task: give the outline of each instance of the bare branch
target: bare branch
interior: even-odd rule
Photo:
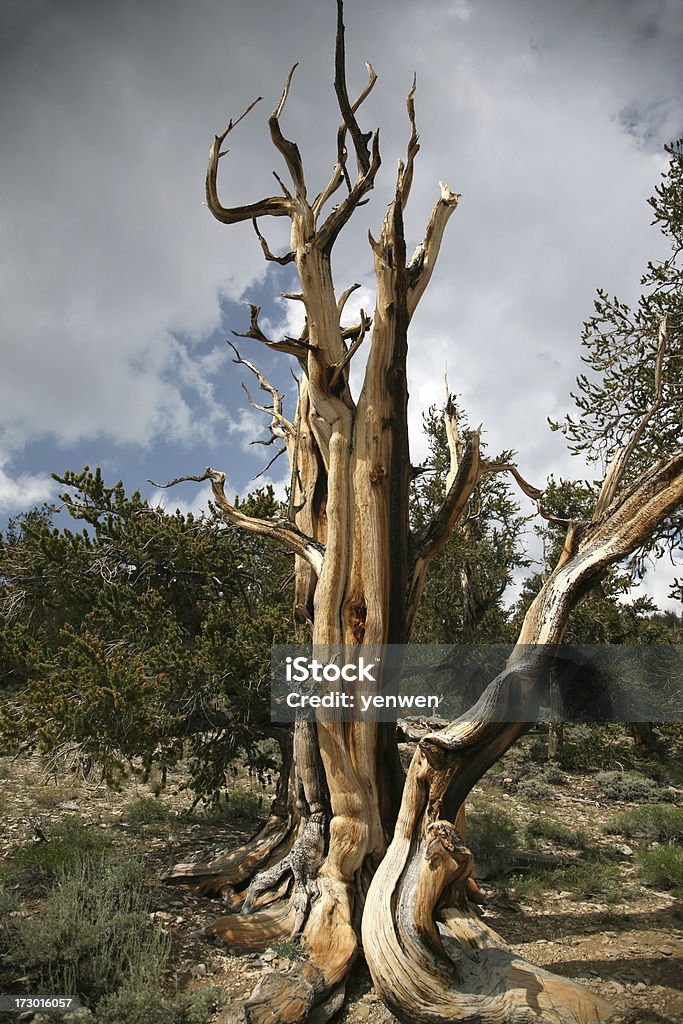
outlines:
[[[345,180],[350,191],[343,202],[333,209],[316,236],[316,243],[321,250],[329,253],[339,232],[372,187],[381,163],[379,148],[379,132],[362,133],[355,116],[356,111],[373,88],[377,77],[371,65],[366,62],[369,78],[366,86],[354,104],[350,104],[346,83],[343,8],[343,0],[337,0],[337,34],[335,58],[335,89],[342,117],[337,139],[338,149],[337,162],[328,185],[315,201],[314,210],[316,217],[327,200]],[[352,188],[346,167],[347,157],[345,141],[347,130],[352,137],[357,159],[358,175]]]
[[[252,222],[254,229],[261,246],[264,256],[267,261],[275,262],[283,266],[295,261],[295,253],[291,251],[280,257],[274,256],[271,252],[265,239],[259,230],[256,218],[254,218]]]
[[[621,483],[628,464],[639,442],[646,427],[661,406],[663,386],[663,364],[667,346],[668,336],[668,317],[664,316],[660,323],[657,355],[655,369],[655,399],[653,403],[643,416],[627,445],[617,450],[609,466],[603,482],[593,518],[595,521],[602,516],[613,500]]]
[[[276,180],[280,186],[284,196],[288,199],[292,199],[293,198],[291,193],[281,178],[276,171],[272,171],[273,175]]]
[[[431,278],[441,245],[446,225],[450,217],[455,210],[461,197],[461,194],[453,193],[447,184],[440,183],[441,196],[434,207],[428,223],[423,241],[415,250],[407,268],[409,286],[408,291],[408,315],[412,316]]]
[[[251,479],[255,480],[258,479],[262,476],[266,474],[271,467],[277,460],[279,457],[287,452],[287,448],[286,447],[277,450],[274,456],[272,457],[264,468]]]
[[[381,158],[379,148],[379,132],[375,132],[372,141],[372,157],[368,171],[358,177],[353,187],[345,200],[332,210],[317,234],[316,241],[321,250],[329,252],[343,226],[347,223],[355,209],[360,205],[366,193],[373,188],[376,175],[381,165]]]
[[[356,154],[359,175],[367,175],[370,168],[370,151],[368,145],[373,133],[362,133],[355,117],[355,113],[348,96],[346,81],[345,52],[345,28],[343,18],[343,0],[337,0],[337,28],[335,58],[335,78],[334,85],[344,125],[351,136]],[[368,65],[370,81],[363,97],[369,93],[376,77],[370,65]],[[344,161],[339,155],[339,164],[343,166]],[[356,105],[356,109],[360,105],[361,99]],[[343,134],[340,142],[343,147]]]
[[[206,179],[206,203],[213,216],[222,223],[231,224],[253,219],[260,216],[289,216],[292,208],[290,200],[286,197],[270,197],[251,204],[229,208],[223,206],[218,199],[217,184],[217,173],[220,159],[226,155],[228,151],[222,151],[221,146],[230,132],[251,110],[262,97],[257,97],[235,121],[231,120],[222,134],[215,136],[210,148]]]
[[[362,343],[366,335],[367,327],[370,321],[366,318],[363,310],[361,309],[360,314],[361,318],[360,327],[358,334],[354,341],[342,358],[333,369],[332,375],[330,379],[330,389],[333,390],[337,383],[341,374],[352,358]]]
[[[250,327],[248,332],[238,332],[233,330],[232,334],[238,337],[251,338],[259,341],[269,346],[273,346],[276,344],[270,339],[264,335],[258,323],[258,317],[261,310],[261,306],[249,303],[250,311]]]
[[[508,472],[513,476],[523,493],[533,500],[538,502],[542,498],[544,491],[533,486],[524,479],[515,465],[510,463],[497,463],[484,460],[481,467],[483,473],[489,473]]]
[[[363,319],[354,325],[349,325],[341,328],[341,335],[343,340],[350,340],[355,341],[360,331],[363,330],[367,331],[370,327],[372,323],[372,317],[365,315],[363,311],[361,311]]]
[[[315,217],[317,216],[324,205],[327,201],[337,190],[346,178],[349,190],[351,186],[344,163],[338,162],[334,168],[330,179],[324,190],[317,196],[312,205],[312,209]],[[344,126],[341,127],[339,131],[343,130]]]
[[[275,435],[281,437],[285,440],[294,436],[294,425],[282,415],[283,397],[254,364],[242,358],[236,347],[228,341],[235,354],[234,362],[247,367],[255,376],[262,390],[271,396],[273,403],[272,407],[265,407],[253,401],[245,384],[243,387],[251,405],[258,410],[272,417],[271,430]]]
[[[513,477],[524,494],[535,502],[539,515],[548,522],[569,528],[577,527],[583,524],[578,520],[558,517],[548,512],[543,505],[544,490],[536,488],[523,478],[514,464],[508,463],[496,463],[483,460],[481,468],[482,474],[488,473],[509,472]]]
[[[297,145],[284,137],[280,129],[279,120],[287,99],[293,75],[298,63],[291,68],[284,86],[279,102],[269,118],[269,125],[272,141],[284,159],[291,177],[297,197],[303,199],[306,195],[303,167],[300,152]]]
[[[457,420],[457,409],[454,396],[449,393],[444,411],[444,421],[450,456],[450,467],[446,479],[446,492],[450,490],[455,479],[462,459],[463,451]]]
[[[417,548],[418,558],[427,561],[431,560],[448,540],[455,525],[462,514],[481,474],[480,443],[480,435],[478,430],[472,433],[470,441],[466,445],[456,473],[440,507],[418,541]]]
[[[406,162],[401,174],[400,195],[402,206],[405,211],[413,180],[414,161],[420,148],[419,143],[419,138],[416,128],[414,99],[416,90],[416,75],[414,75],[412,85],[407,98],[407,108],[411,129],[407,150]]]
[[[317,214],[327,200],[345,180],[350,192],[351,184],[346,165],[348,154],[346,147],[346,136],[348,128],[345,120],[342,120],[337,132],[337,145],[338,159],[327,187],[314,203],[314,209]],[[368,83],[351,108],[354,114],[371,91],[377,79],[376,74],[371,64],[366,61],[366,66],[368,73]]]
[[[283,352],[300,358],[305,355],[309,348],[305,341],[286,337],[282,340],[274,341],[265,336],[258,323],[258,318],[260,311],[260,306],[250,303],[250,329],[246,332],[231,331],[234,336],[257,340],[273,350]]]
[[[324,546],[314,539],[303,534],[295,524],[286,520],[266,520],[246,515],[228,501],[224,493],[225,473],[213,469],[208,467],[202,475],[190,475],[179,477],[165,484],[148,481],[154,486],[165,490],[183,482],[203,482],[207,480],[211,482],[214,500],[229,522],[238,527],[255,534],[280,541],[296,554],[303,558],[319,576],[322,571],[324,558]]]
[[[338,314],[340,319],[346,303],[351,294],[362,286],[358,283],[354,283],[342,292],[338,300],[337,307]]]
[[[368,81],[365,87],[362,91],[357,99],[352,106],[352,110],[354,114],[359,108],[372,90],[377,80],[377,76],[372,65],[367,60],[365,64],[368,74]]]

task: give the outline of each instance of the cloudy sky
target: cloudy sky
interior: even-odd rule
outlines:
[[[310,193],[325,185],[334,159],[337,121],[332,86],[334,0],[4,0],[0,12],[2,123],[0,322],[0,517],[15,514],[57,493],[49,472],[101,465],[107,480],[156,494],[145,481],[201,471],[208,463],[227,472],[230,492],[246,493],[263,463],[264,448],[248,446],[261,426],[246,402],[225,339],[248,324],[247,299],[259,303],[273,336],[294,326],[299,311],[276,296],[295,287],[290,268],[267,268],[250,226],[221,227],[202,205],[206,157],[211,138],[259,94],[265,99],[232,134],[220,184],[225,204],[248,202],[277,191],[271,171],[281,169],[265,124],[291,64],[300,61],[282,125],[302,150]],[[580,368],[578,339],[598,285],[633,302],[645,262],[666,252],[645,203],[665,166],[663,144],[683,133],[683,8],[677,0],[346,0],[349,92],[364,86],[366,58],[380,77],[359,118],[364,129],[382,127],[383,166],[370,203],[349,226],[336,247],[335,280],[339,289],[360,281],[356,307],[372,308],[368,227],[378,229],[407,136],[405,97],[415,71],[421,149],[408,219],[409,245],[419,242],[441,178],[464,197],[449,227],[436,275],[414,321],[410,361],[414,462],[425,453],[418,429],[423,409],[442,399],[445,370],[474,424],[482,423],[490,450],[517,449],[521,471],[536,484],[549,475],[582,476],[545,420],[571,410],[569,391]],[[288,366],[247,340],[240,349],[291,394]],[[165,500],[173,507],[200,507],[206,493],[187,485]],[[272,248],[286,243],[281,224],[262,225]],[[278,462],[268,478],[277,483],[285,468]]]

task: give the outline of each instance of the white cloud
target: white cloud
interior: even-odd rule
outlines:
[[[0,454],[0,512],[7,514],[22,512],[51,498],[56,490],[55,482],[49,476],[43,475],[21,474],[15,476],[8,474],[5,470],[7,459]]]

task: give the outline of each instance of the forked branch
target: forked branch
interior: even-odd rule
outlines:
[[[348,96],[346,81],[345,52],[345,28],[343,18],[343,0],[337,0],[337,25],[335,59],[335,78],[334,85],[344,126],[348,131],[352,139],[356,155],[359,176],[367,175],[370,169],[371,160],[368,143],[372,137],[372,133],[365,133],[361,131],[355,116],[355,112],[364,98],[368,95],[377,77],[369,64],[369,83],[361,97],[353,107]],[[343,165],[341,151],[338,160]],[[340,144],[343,148],[343,134]]]
[[[232,343],[228,342],[235,355],[234,362],[248,368],[256,378],[261,389],[271,397],[273,406],[267,407],[255,402],[252,398],[247,388],[243,385],[249,403],[252,407],[265,414],[271,416],[270,430],[274,436],[282,438],[286,444],[294,442],[295,427],[283,414],[283,397],[258,368],[249,361],[242,358],[238,350]]]
[[[227,155],[228,150],[221,150],[223,143],[228,135],[262,98],[258,96],[235,121],[231,120],[224,131],[215,137],[210,149],[206,178],[206,203],[213,216],[222,223],[233,224],[263,216],[289,216],[292,211],[292,201],[284,196],[269,197],[255,203],[234,207],[224,207],[218,198],[217,177],[220,159]]]
[[[236,337],[250,338],[259,341],[271,349],[293,355],[299,358],[304,358],[310,347],[303,339],[295,339],[288,336],[280,340],[273,340],[265,336],[257,320],[262,309],[257,305],[250,303],[250,326],[248,331],[244,332],[232,331],[232,334]]]

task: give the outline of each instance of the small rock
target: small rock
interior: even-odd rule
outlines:
[[[369,1020],[370,1016],[371,1008],[369,1005],[360,1003],[356,1010],[357,1017],[361,1020]]]
[[[633,856],[634,851],[631,847],[626,844],[617,844],[615,847],[616,851],[624,856],[629,857]]]
[[[277,954],[272,950],[266,950],[260,957],[261,960],[266,963],[269,963],[277,959]]]
[[[208,966],[204,963],[198,963],[200,964],[193,965],[190,970],[190,974],[194,977],[205,977],[208,973]]]
[[[76,811],[79,809],[79,805],[76,801],[72,800],[68,800],[59,804],[59,808],[63,810],[72,811]]]

